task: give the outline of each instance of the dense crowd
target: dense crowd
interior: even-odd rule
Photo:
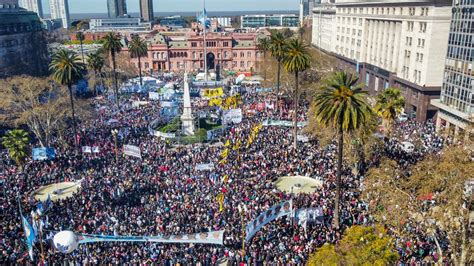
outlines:
[[[145,106],[115,110],[112,103],[102,100],[96,102],[97,109],[104,110],[96,118],[80,123],[79,146],[98,146],[101,153],[83,154],[71,148],[63,148],[54,141],[52,146],[57,148],[57,159],[49,161],[28,161],[21,170],[2,152],[1,179],[3,183],[0,255],[0,263],[8,264],[27,260],[17,200],[18,196],[27,214],[36,204],[31,192],[43,185],[65,181],[81,181],[81,191],[68,199],[55,202],[46,215],[44,244],[47,262],[71,262],[87,264],[159,263],[163,265],[212,265],[225,261],[235,264],[245,261],[252,264],[302,265],[316,248],[326,243],[333,243],[339,240],[344,229],[355,224],[369,225],[372,221],[368,213],[367,206],[360,198],[361,177],[354,175],[349,167],[343,170],[343,203],[341,209],[341,228],[333,228],[332,221],[334,204],[336,163],[336,145],[321,147],[316,140],[300,142],[297,150],[293,148],[289,127],[263,127],[251,145],[231,150],[227,163],[219,164],[222,145],[199,144],[184,146],[176,146],[150,135],[147,128],[150,122],[161,115],[158,101]],[[51,237],[59,230],[71,230],[77,233],[104,235],[171,235],[225,230],[224,245],[140,243],[101,243],[80,245],[76,251],[67,255],[57,252],[52,246]],[[246,246],[246,252],[242,255],[242,219],[246,222],[252,221],[262,212],[276,204],[293,198],[295,208],[322,207],[324,215],[321,223],[310,223],[305,230],[289,217],[283,217],[263,227]],[[288,120],[292,117],[291,105],[281,101],[281,112],[274,107],[260,111],[246,112],[242,123],[227,127],[219,142],[234,145],[239,141],[246,142],[253,127],[268,118]],[[310,194],[290,194],[278,190],[273,182],[279,177],[298,175],[320,178],[323,186]],[[419,134],[426,148],[415,152],[424,153],[439,149],[444,143],[434,132],[431,124],[406,123],[398,125],[408,134]],[[420,239],[421,252],[416,247],[406,248],[407,243],[397,243],[404,262],[420,261],[427,256],[436,256],[434,246],[427,239]],[[115,157],[115,139],[111,133],[111,129],[118,129],[118,145],[131,144],[141,146],[142,159],[123,156]],[[243,90],[243,109],[249,111],[252,104],[264,101],[277,105],[274,97],[265,97],[249,90]],[[388,140],[386,151],[394,156],[404,157],[396,147],[395,140]],[[196,164],[213,163],[216,167],[211,171],[198,171]],[[216,195],[225,191],[224,210],[220,213]],[[299,120],[304,121],[308,104],[304,103],[299,114]],[[246,204],[247,213],[239,213],[238,204]],[[73,136],[69,134],[69,147],[73,147]],[[229,177],[227,182],[221,181],[224,174]]]

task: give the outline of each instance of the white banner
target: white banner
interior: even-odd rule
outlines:
[[[123,149],[123,153],[126,155],[132,156],[134,157],[141,158],[141,151],[139,147],[138,146],[130,145],[124,145]]]
[[[89,146],[83,146],[82,148],[82,152],[85,153],[92,153],[92,148]]]
[[[237,124],[241,123],[242,119],[242,111],[239,107],[239,109],[235,109],[225,110],[223,112],[223,124],[227,124],[231,122],[235,124]]]
[[[247,242],[265,225],[276,219],[286,215],[291,215],[293,208],[292,200],[289,201],[286,201],[279,204],[275,205],[266,211],[262,213],[253,221],[247,224],[246,229],[246,237],[245,241]]]
[[[93,146],[92,148],[92,152],[95,153],[99,153],[100,152],[100,148],[97,146]]]
[[[160,98],[160,94],[157,92],[149,92],[149,99],[152,100],[159,100]]]
[[[92,235],[77,235],[79,244],[101,242],[145,242],[168,243],[177,243],[212,244],[223,245],[224,230],[217,231],[198,233],[192,234],[174,235],[152,236],[114,236]]]
[[[195,168],[195,170],[200,171],[202,171],[209,170],[209,171],[214,169],[214,167],[213,163],[209,163],[207,164],[197,164]]]
[[[161,103],[161,107],[168,108],[175,107],[177,104],[175,102],[171,101],[162,101]]]

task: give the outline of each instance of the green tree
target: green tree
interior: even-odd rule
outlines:
[[[112,32],[108,32],[103,38],[103,47],[111,56],[112,61],[113,79],[113,85],[115,94],[115,98],[117,106],[118,109],[119,107],[119,101],[118,84],[116,66],[116,54],[120,52],[122,48],[121,37],[119,34]]]
[[[384,228],[378,225],[373,227],[369,226],[353,226],[346,230],[343,238],[337,246],[330,244],[326,244],[315,252],[310,258],[308,264],[311,266],[322,265],[326,266],[339,265],[352,265],[356,266],[361,265],[367,266],[376,265],[393,265],[398,261],[399,257],[395,249],[393,239],[389,236]]]
[[[448,265],[471,265],[474,261],[474,243],[469,240],[469,206],[472,200],[472,194],[466,193],[465,189],[468,182],[473,182],[474,162],[471,157],[471,150],[465,148],[469,146],[452,146],[444,149],[441,153],[429,156],[408,169],[404,166],[399,166],[396,162],[389,160],[384,160],[379,167],[369,170],[364,181],[363,197],[369,204],[369,212],[377,221],[384,224],[404,241],[418,238],[421,232],[435,241],[440,257],[439,265],[444,265],[443,257],[448,257]],[[449,249],[445,251],[440,244],[440,239],[447,240]],[[409,229],[417,227],[417,233]]]
[[[336,181],[337,190],[336,195],[334,217],[335,226],[339,228],[339,208],[341,193],[341,183],[344,137],[344,132],[350,133],[364,125],[370,118],[372,114],[371,110],[367,103],[365,98],[366,92],[362,91],[362,86],[358,83],[358,78],[352,74],[340,71],[335,73],[326,83],[322,89],[315,94],[314,101],[315,117],[318,123],[326,127],[331,127],[338,133],[338,157]]]
[[[80,42],[81,52],[82,59],[82,63],[85,64],[84,55],[83,44],[83,40],[84,42],[85,37],[82,31],[78,31],[76,34],[76,39]]]
[[[287,41],[283,34],[282,33],[278,31],[273,31],[270,40],[270,47],[269,47],[271,54],[276,60],[278,64],[277,77],[277,97],[279,97],[280,87],[281,68],[282,62],[286,54],[287,48]]]
[[[8,150],[9,155],[15,162],[20,167],[22,160],[28,156],[28,148],[29,140],[28,133],[23,130],[9,130],[3,138],[2,141],[3,146]]]
[[[135,35],[136,36],[133,36],[128,48],[129,48],[130,54],[132,58],[138,58],[138,64],[139,72],[140,84],[142,87],[142,78],[141,61],[141,57],[143,57],[147,56],[148,52],[148,50],[146,42],[142,40],[139,36]]]
[[[268,38],[264,37],[263,37],[259,39],[258,40],[257,46],[260,52],[262,52],[263,56],[263,61],[266,62],[266,55],[270,48],[270,42]],[[263,69],[264,81],[266,81],[267,76],[266,69],[267,71],[265,64],[263,64]]]
[[[103,68],[105,64],[105,60],[102,54],[102,51],[98,50],[97,52],[89,54],[88,57],[88,67],[94,71],[94,77],[96,80],[94,88],[95,94],[97,97],[97,79],[99,79],[102,86],[103,87],[104,87],[103,78],[102,80],[103,72]]]
[[[389,132],[391,131],[392,124],[402,111],[405,105],[405,100],[399,88],[388,88],[381,93],[377,95],[376,103],[374,107],[374,111],[383,119],[383,125],[385,129]]]
[[[294,99],[294,116],[293,120],[294,124],[293,134],[294,142],[294,148],[297,149],[297,128],[298,116],[299,94],[299,74],[304,71],[310,68],[311,60],[310,56],[307,49],[307,45],[303,41],[299,39],[291,39],[287,46],[287,51],[283,60],[284,66],[286,71],[293,74],[295,78]]]
[[[72,85],[76,83],[83,78],[83,74],[85,70],[85,65],[81,63],[79,58],[75,52],[69,51],[64,49],[60,49],[52,56],[52,60],[50,65],[50,69],[53,73],[53,77],[55,81],[59,84],[65,85],[68,87],[70,100],[70,105],[72,113],[72,119],[74,138],[74,142],[77,147],[76,135],[77,137],[76,120],[72,87]]]

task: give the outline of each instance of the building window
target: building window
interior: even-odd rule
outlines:
[[[224,51],[224,58],[227,58],[228,56],[228,55],[227,51]]]
[[[245,67],[245,62],[244,61],[240,61],[240,67],[243,68]]]
[[[408,31],[412,32],[414,27],[414,22],[410,21],[408,23]]]
[[[233,52],[233,56],[234,58],[237,57],[237,52]]]
[[[191,45],[191,47],[197,47],[197,43],[196,42],[192,42]]]
[[[247,52],[247,57],[250,58],[251,58],[251,52]]]
[[[240,55],[241,58],[245,57],[245,53],[243,52],[241,52]]]
[[[149,67],[149,63],[147,62],[145,62],[145,68],[148,69]]]
[[[426,22],[419,22],[420,32],[420,33],[424,33],[426,32],[427,24]]]
[[[223,42],[223,47],[228,47],[228,42]]]

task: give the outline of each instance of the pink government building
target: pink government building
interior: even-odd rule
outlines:
[[[257,40],[268,34],[267,32],[235,33],[237,32],[209,32],[206,34],[207,52],[206,56],[204,53],[203,33],[192,31],[187,32],[157,33],[141,36],[148,44],[148,56],[141,58],[142,71],[147,72],[151,70],[156,71],[174,71],[172,72],[185,71],[192,72],[204,69],[204,57],[207,56],[207,61],[208,69],[212,71],[219,65],[221,70],[240,71],[249,71],[256,70],[259,61],[263,59],[263,54],[257,49]],[[131,62],[138,67],[138,58],[132,58]],[[128,53],[128,48],[124,47],[123,52]]]

